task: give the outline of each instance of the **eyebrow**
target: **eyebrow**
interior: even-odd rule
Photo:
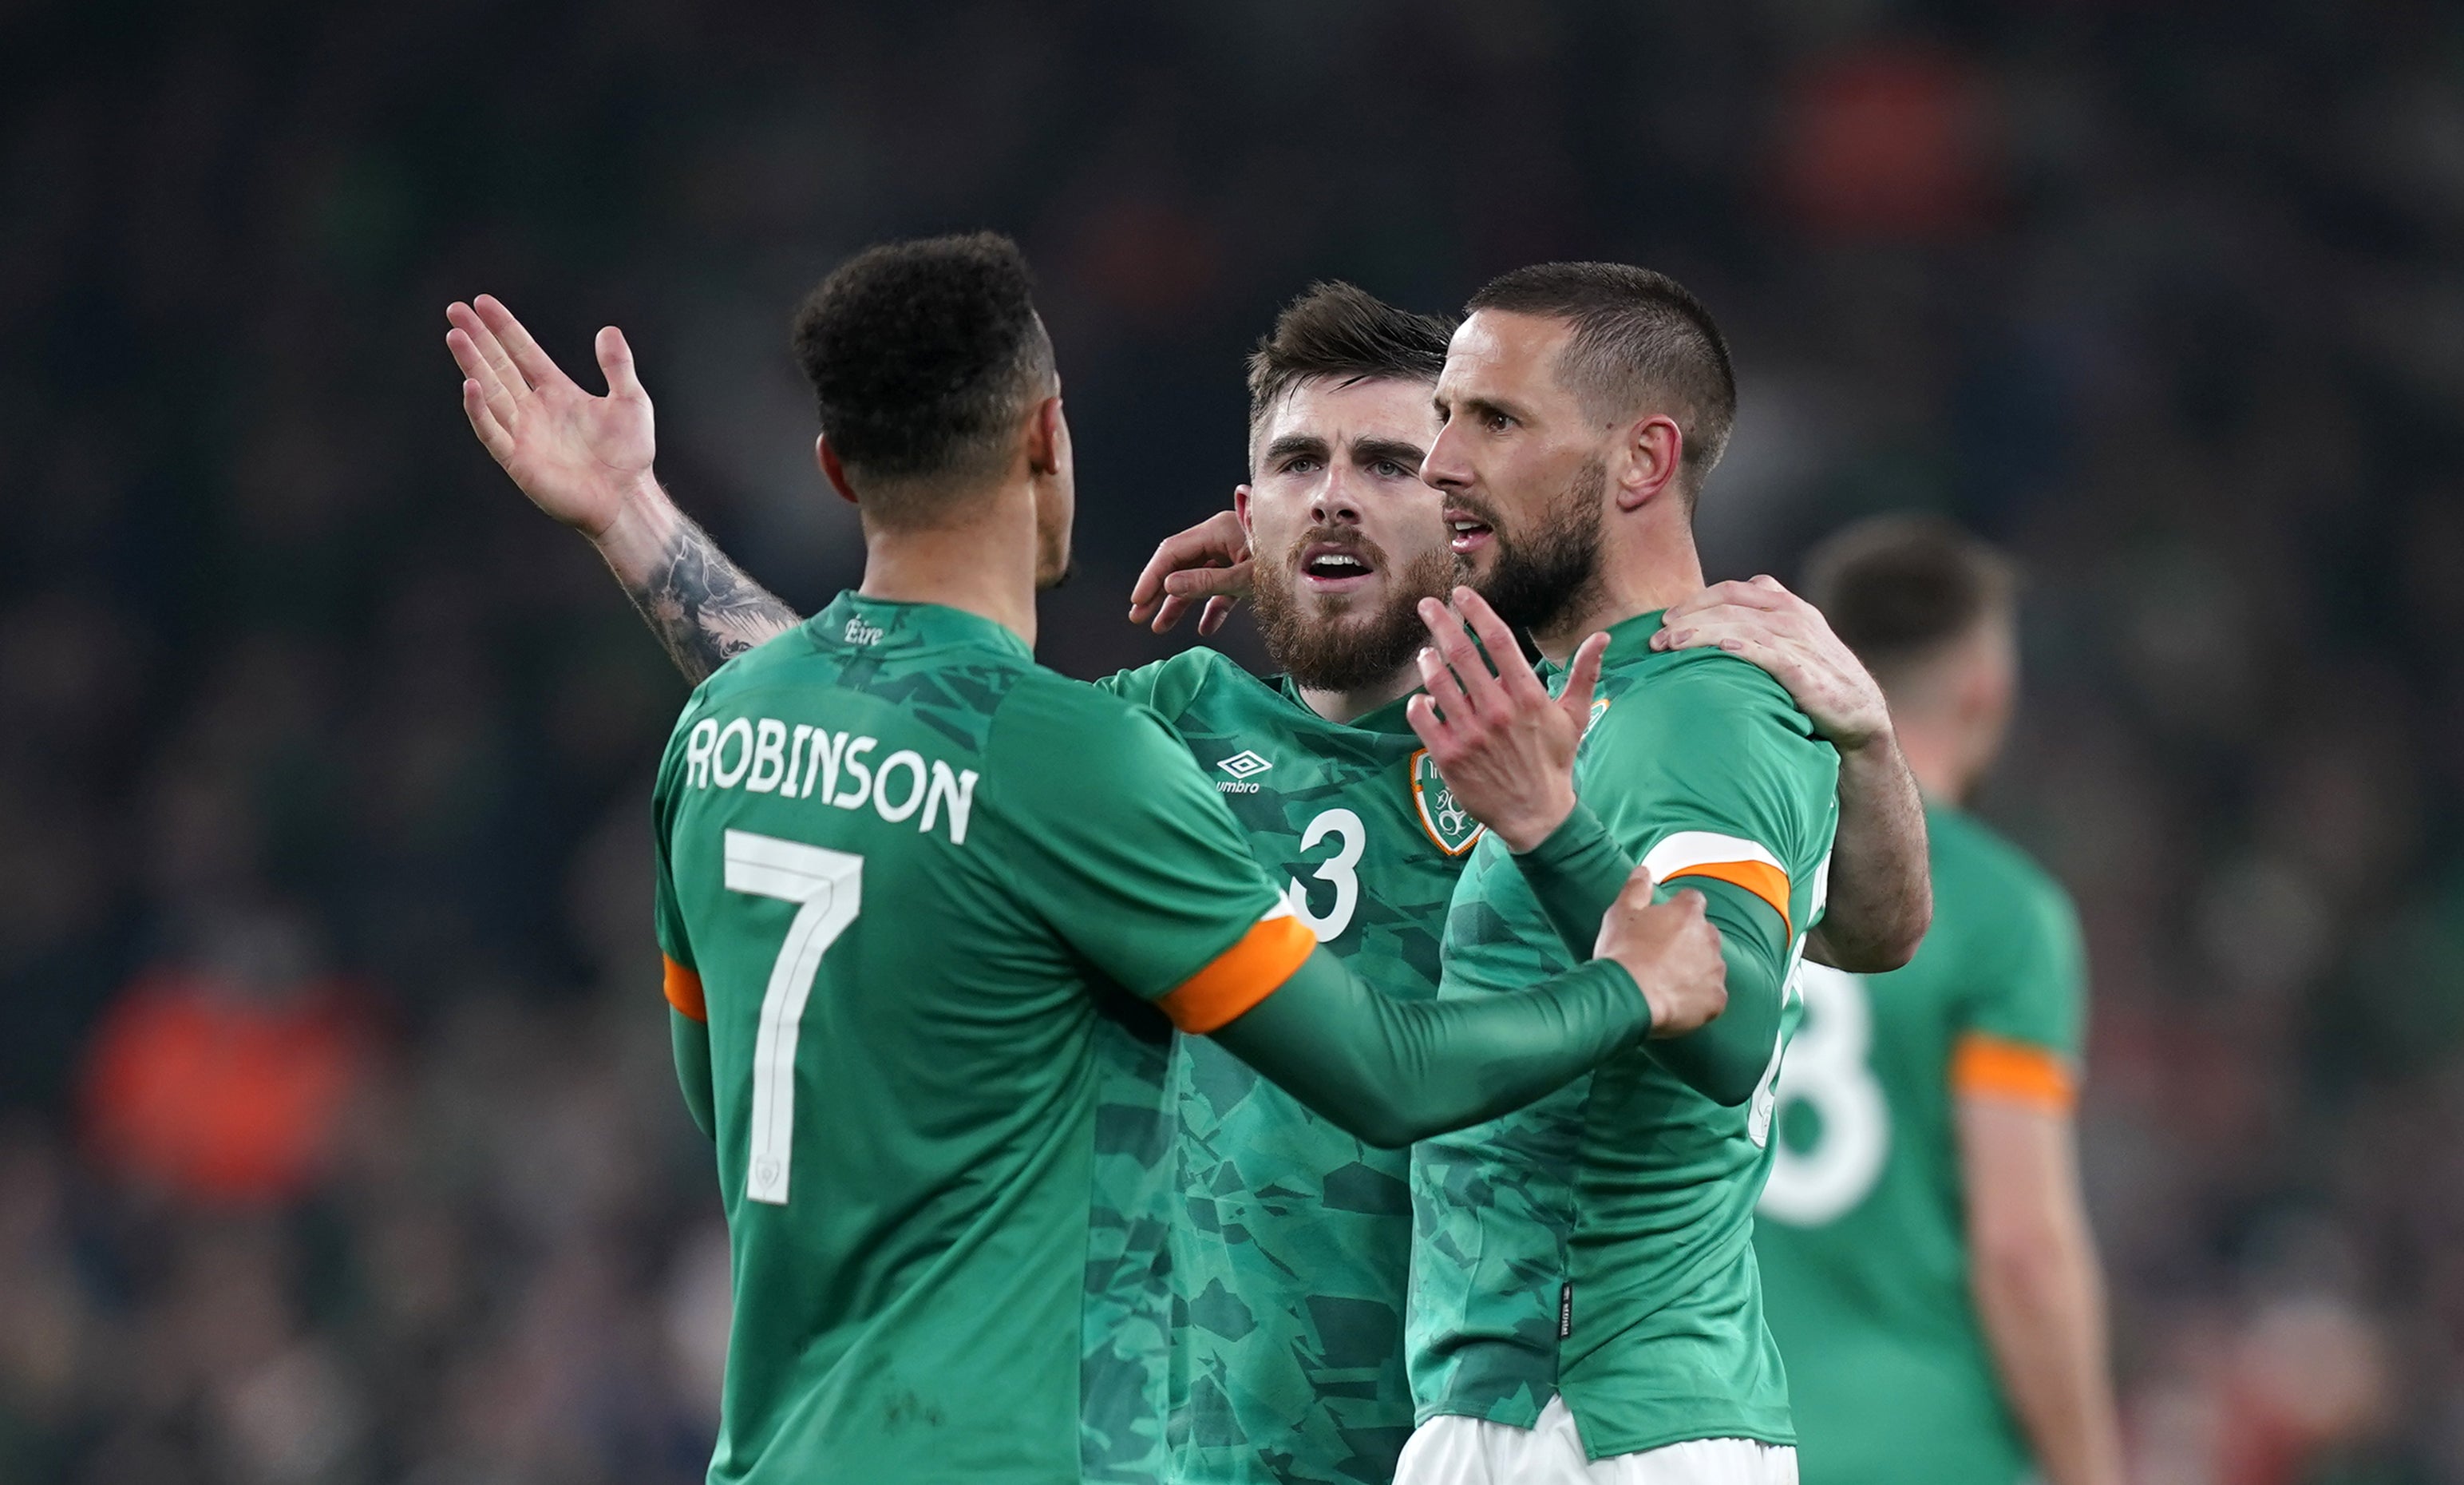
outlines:
[[[1352,457],[1356,464],[1366,465],[1390,460],[1416,472],[1426,457],[1425,451],[1418,445],[1399,439],[1370,437],[1358,440],[1351,447]]]
[[[1474,417],[1479,417],[1493,413],[1504,415],[1518,422],[1529,422],[1527,415],[1514,407],[1483,396],[1467,395],[1456,400],[1455,409]]]
[[[1313,456],[1323,460],[1329,456],[1329,446],[1324,438],[1312,434],[1291,433],[1275,438],[1267,447],[1264,456],[1266,463],[1274,464],[1295,456]]]

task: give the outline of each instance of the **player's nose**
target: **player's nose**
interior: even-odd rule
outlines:
[[[1361,518],[1357,475],[1348,469],[1336,466],[1319,488],[1312,501],[1311,514],[1316,524],[1357,524]]]
[[[1449,419],[1430,446],[1419,471],[1419,477],[1424,483],[1434,488],[1444,490],[1463,488],[1472,482],[1471,471],[1463,455],[1463,440],[1453,420]]]

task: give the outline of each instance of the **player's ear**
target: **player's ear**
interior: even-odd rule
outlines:
[[[1233,509],[1245,538],[1253,538],[1251,503],[1251,486],[1245,483],[1235,486]]]
[[[1049,476],[1062,472],[1068,463],[1070,454],[1069,436],[1061,397],[1057,394],[1044,399],[1036,405],[1027,426],[1027,454],[1030,471],[1037,476]]]
[[[859,502],[835,450],[825,434],[817,436],[815,447],[816,462],[830,486],[844,499],[852,505]]]
[[[1637,510],[1667,491],[1673,493],[1682,459],[1683,434],[1675,421],[1662,413],[1642,418],[1629,428],[1615,466],[1615,497],[1617,509],[1625,513]]]

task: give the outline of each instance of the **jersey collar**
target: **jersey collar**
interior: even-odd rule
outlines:
[[[1650,638],[1661,628],[1665,609],[1635,615],[1612,625],[1606,630],[1611,639],[1603,656],[1603,668],[1651,657],[1656,653],[1650,649]],[[1553,693],[1562,683],[1566,669],[1552,661],[1543,660],[1537,673]]]
[[[1001,651],[1031,661],[1033,649],[1014,632],[989,618],[946,606],[867,597],[851,589],[840,592],[829,605],[805,621],[805,630],[819,645],[875,654],[957,646]]]
[[[1273,685],[1290,704],[1329,726],[1344,726],[1362,731],[1400,734],[1413,732],[1405,710],[1412,697],[1422,694],[1417,689],[1346,723],[1336,723],[1320,717],[1309,708],[1298,686],[1288,675],[1275,676]]]

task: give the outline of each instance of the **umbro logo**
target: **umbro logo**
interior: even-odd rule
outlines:
[[[1245,779],[1265,771],[1274,766],[1271,762],[1251,750],[1244,750],[1220,762],[1218,766],[1236,779]]]

